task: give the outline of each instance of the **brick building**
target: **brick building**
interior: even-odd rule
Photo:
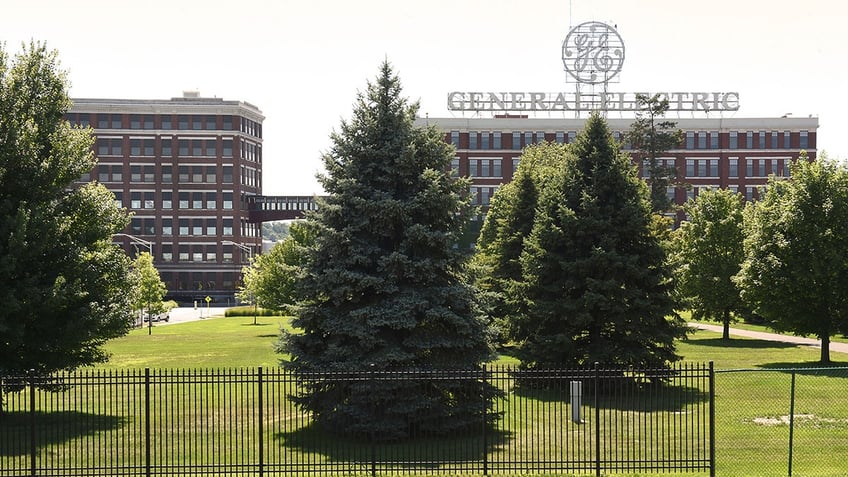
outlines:
[[[258,108],[245,102],[199,97],[198,93],[186,92],[184,96],[167,100],[98,99],[76,99],[66,118],[72,123],[93,128],[96,139],[94,151],[98,159],[97,167],[82,181],[97,180],[114,193],[118,204],[132,212],[131,225],[114,239],[132,255],[144,251],[151,251],[157,268],[172,298],[186,301],[210,297],[219,302],[231,299],[240,279],[242,266],[247,264],[251,255],[261,251],[261,224],[250,221],[247,209],[248,198],[261,194],[262,178],[262,124],[264,117]]]
[[[776,118],[671,118],[684,133],[684,140],[679,149],[671,150],[662,160],[678,169],[681,181],[692,186],[671,188],[667,192],[680,205],[705,189],[726,188],[740,192],[749,200],[758,198],[758,188],[766,184],[769,175],[787,176],[789,172],[788,164],[797,159],[802,149],[806,150],[810,159],[815,159],[818,118],[780,117]],[[586,121],[578,118],[544,118],[510,115],[480,118],[420,118],[417,123],[434,125],[445,131],[445,140],[455,145],[457,152],[451,168],[471,178],[474,201],[484,210],[499,185],[510,182],[517,167],[523,146],[543,141],[570,143]],[[614,118],[607,121],[616,138],[620,139],[633,122],[632,118]],[[639,164],[640,173],[644,178],[645,168]]]

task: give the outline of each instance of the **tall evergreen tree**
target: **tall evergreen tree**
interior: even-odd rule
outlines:
[[[101,185],[92,183],[75,189],[73,183],[96,165],[91,149],[93,139],[89,130],[72,128],[63,116],[72,105],[67,95],[67,76],[59,69],[57,53],[40,44],[30,44],[11,63],[0,45],[0,304],[0,376],[33,370],[42,375],[105,361],[108,356],[102,348],[106,340],[125,334],[131,327],[129,257],[112,243],[112,236],[129,224],[126,212],[115,205],[114,195]]]
[[[674,201],[668,197],[667,188],[674,184],[678,177],[678,169],[673,166],[667,166],[660,162],[660,158],[666,151],[679,147],[682,140],[682,132],[673,121],[662,119],[669,108],[668,98],[661,98],[659,94],[651,96],[640,94],[636,98],[641,109],[637,113],[636,120],[632,123],[626,138],[634,150],[637,160],[645,164],[647,173],[646,181],[649,185],[651,208],[654,213],[662,213],[670,211],[674,206]]]
[[[521,362],[530,367],[548,364],[583,366],[598,362],[607,365],[663,367],[680,358],[675,354],[674,339],[684,335],[686,326],[674,313],[671,277],[664,250],[651,230],[651,211],[645,185],[639,179],[627,156],[620,153],[604,120],[596,112],[589,119],[570,150],[574,155],[566,158],[559,176],[541,191],[535,222],[521,258],[528,309],[517,325]]]
[[[359,93],[351,120],[342,122],[340,133],[331,135],[332,148],[323,158],[327,174],[319,177],[327,196],[316,213],[308,217],[316,235],[298,285],[299,303],[293,325],[303,332],[284,336],[281,350],[291,355],[285,366],[294,372],[305,389],[295,401],[329,429],[351,433],[375,432],[383,437],[403,437],[418,429],[447,432],[478,426],[483,413],[491,404],[492,389],[467,381],[433,380],[423,383],[388,380],[345,382],[313,379],[313,373],[375,371],[398,369],[477,369],[491,356],[490,333],[464,272],[464,253],[455,245],[470,215],[467,181],[451,179],[446,171],[454,152],[435,128],[416,128],[413,123],[418,107],[401,96],[401,84],[388,63],[383,64],[376,82],[368,84],[366,93]]]

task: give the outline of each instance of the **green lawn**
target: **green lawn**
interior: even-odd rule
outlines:
[[[716,424],[717,476],[722,477],[787,476],[789,427],[785,421],[789,414],[792,375],[782,370],[786,368],[807,368],[817,366],[818,349],[810,347],[739,338],[723,341],[717,333],[698,331],[679,343],[679,351],[687,362],[714,362],[716,371]],[[188,323],[157,326],[149,337],[146,329],[136,330],[125,337],[110,342],[107,348],[113,354],[112,361],[99,367],[112,368],[189,368],[276,367],[280,357],[273,352],[272,345],[276,341],[281,326],[288,326],[289,319],[279,317],[260,317],[258,325],[253,325],[253,317],[225,318],[221,317]],[[799,415],[794,430],[793,475],[804,477],[845,477],[844,455],[848,455],[848,403],[844,400],[848,385],[848,372],[843,370],[823,373],[797,372],[795,413]],[[848,366],[848,355],[833,353],[834,366]],[[504,357],[495,362],[502,364],[514,364],[515,359]],[[759,369],[755,372],[729,371],[742,369]]]

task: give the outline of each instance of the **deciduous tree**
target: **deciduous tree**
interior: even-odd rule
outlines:
[[[791,168],[791,180],[771,178],[762,199],[745,209],[745,259],[738,278],[742,289],[742,296],[775,330],[792,332],[799,335],[813,335],[821,340],[821,363],[830,363],[830,338],[835,334],[848,332],[848,219],[848,168],[821,156],[816,162],[808,162],[805,153]]]
[[[91,151],[93,139],[89,130],[72,128],[63,116],[72,104],[67,95],[67,77],[59,68],[57,53],[40,44],[29,44],[12,61],[0,47],[0,304],[0,375],[24,373],[31,369],[42,375],[58,370],[67,370],[107,360],[107,355],[102,346],[106,340],[125,334],[131,327],[129,257],[112,243],[112,236],[128,224],[126,213],[115,205],[114,197],[103,185],[93,184],[75,187],[73,182],[92,169],[96,162]]]
[[[683,296],[687,298],[695,317],[720,321],[723,325],[723,339],[730,339],[729,328],[734,313],[742,311],[742,302],[739,288],[733,277],[738,274],[744,260],[743,201],[741,195],[725,189],[701,192],[696,199],[687,203],[685,209],[688,218],[678,230],[675,246],[678,266],[678,286]]]

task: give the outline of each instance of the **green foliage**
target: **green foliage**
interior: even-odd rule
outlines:
[[[637,160],[646,162],[648,175],[646,179],[650,189],[651,210],[656,213],[663,213],[673,209],[675,203],[667,196],[667,188],[674,183],[678,176],[677,167],[667,167],[659,162],[660,157],[667,151],[679,147],[683,138],[683,132],[677,127],[675,122],[661,119],[669,109],[669,103],[667,98],[661,99],[659,94],[650,97],[639,93],[636,98],[641,108],[636,114],[636,120],[632,123],[626,138],[634,150]]]
[[[776,330],[792,332],[801,335],[814,335],[822,340],[821,363],[830,362],[829,351],[830,336],[848,331],[848,249],[845,245],[848,241],[848,168],[824,157],[810,163],[803,154],[792,168],[792,180],[771,178],[762,199],[745,210],[745,260],[738,276],[743,298]]]
[[[147,252],[141,252],[133,262],[132,269],[132,279],[135,283],[133,298],[133,309],[138,310],[147,310],[148,314],[160,313],[166,311],[163,301],[163,299],[167,291],[165,284],[161,281],[159,273],[153,264],[153,258],[151,254]]]
[[[525,148],[513,181],[500,187],[493,198],[479,238],[473,262],[476,267],[476,284],[487,299],[487,312],[499,330],[502,344],[513,334],[510,328],[516,321],[517,316],[524,312],[525,304],[520,289],[523,279],[520,257],[524,247],[524,242],[531,232],[535,218],[539,189],[558,176],[567,150],[567,146],[550,143],[541,143]]]
[[[226,317],[239,317],[268,316],[284,316],[281,311],[260,307],[256,307],[250,305],[241,306],[228,308],[224,313]]]
[[[257,304],[262,307],[279,311],[287,310],[296,303],[295,288],[301,270],[305,262],[308,247],[314,243],[314,233],[310,228],[309,224],[301,221],[292,223],[285,239],[278,243],[266,254],[258,256],[250,266],[244,269],[244,285],[240,292],[240,296],[243,300],[250,301],[256,300]]]
[[[704,318],[722,322],[724,326],[724,338],[729,340],[729,327],[733,314],[744,311],[739,289],[733,278],[739,271],[744,257],[743,204],[742,195],[725,189],[701,192],[695,200],[687,203],[685,209],[689,220],[682,223],[677,232],[676,254],[678,285],[680,292],[688,300],[696,319]]]
[[[288,237],[290,224],[285,221],[278,221],[274,222],[266,222],[262,224],[262,235],[263,239],[275,242],[281,241]]]
[[[63,117],[70,106],[65,75],[58,67],[57,54],[38,44],[31,44],[11,61],[0,46],[0,304],[0,373],[21,373],[31,369],[43,374],[104,361],[108,358],[102,347],[106,340],[125,334],[131,327],[129,260],[121,249],[111,244],[111,237],[129,224],[126,213],[114,205],[114,195],[98,183],[74,187],[73,182],[92,169],[96,162],[90,150],[93,140],[89,130],[72,128]]]
[[[514,300],[524,299],[523,309],[510,324],[511,335],[518,344],[518,354],[524,366],[531,367],[548,364],[583,367],[599,361],[605,365],[664,366],[680,358],[674,353],[674,339],[684,336],[685,324],[673,314],[672,284],[665,253],[656,234],[644,183],[637,177],[628,157],[619,152],[603,119],[594,113],[571,147],[549,145],[539,152],[556,157],[559,169],[546,171],[545,180],[538,182],[538,202],[530,235],[524,242],[520,257],[521,280],[511,291]]]
[[[283,335],[279,349],[292,355],[284,365],[298,376],[305,390],[296,401],[323,425],[336,431],[359,434],[375,430],[385,437],[403,437],[416,428],[448,433],[479,425],[493,391],[491,387],[434,380],[424,388],[397,381],[344,384],[310,379],[311,373],[357,371],[363,370],[477,368],[491,357],[490,334],[465,273],[463,252],[455,246],[470,216],[467,181],[451,179],[446,171],[454,151],[436,128],[416,128],[413,123],[418,106],[402,98],[400,82],[387,63],[383,64],[377,80],[358,96],[351,120],[342,122],[340,132],[331,135],[332,149],[322,157],[328,174],[320,178],[327,195],[315,214],[306,219],[316,236],[297,284],[298,304],[294,326],[303,333]]]

